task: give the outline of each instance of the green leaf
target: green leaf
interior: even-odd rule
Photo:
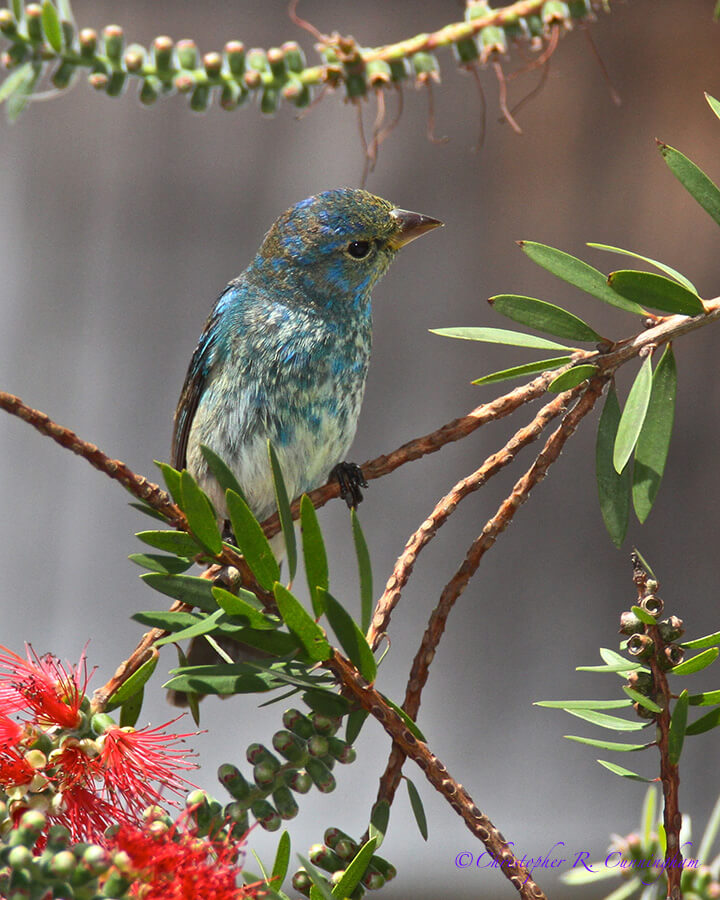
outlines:
[[[267,590],[272,590],[273,584],[280,579],[280,569],[267,538],[257,520],[244,500],[232,490],[227,490],[226,495],[226,505],[238,546],[259,583]]]
[[[712,729],[720,725],[720,706],[698,719],[686,728],[685,735],[695,735],[703,733]]]
[[[361,606],[361,629],[366,632],[370,625],[373,602],[373,582],[372,569],[368,547],[355,508],[351,512],[351,519],[353,538],[358,566]]]
[[[653,626],[657,624],[657,619],[641,607],[636,605],[631,606],[631,610],[636,617],[644,624]]]
[[[681,643],[680,646],[687,649],[699,649],[716,646],[720,645],[720,631],[709,635],[704,636],[700,638]]]
[[[165,517],[156,510],[150,507],[146,503],[140,502],[131,502],[127,505],[152,518],[158,520],[164,523],[167,521]]]
[[[646,315],[645,310],[637,304],[617,294],[609,286],[603,273],[583,261],[564,252],[535,242],[521,241],[519,243],[524,252],[536,263],[556,276],[602,301],[628,312],[640,315]]]
[[[702,706],[708,706],[718,704],[720,704],[720,690],[704,692],[689,696],[689,705]]]
[[[428,828],[426,815],[422,801],[415,785],[409,778],[405,777],[408,794],[412,810],[421,835],[426,842],[428,839]]]
[[[623,684],[622,688],[625,693],[634,701],[646,709],[654,713],[658,713],[662,712],[662,707],[641,693]]]
[[[12,95],[33,75],[33,64],[30,62],[26,62],[8,75],[0,86],[0,103],[6,100]]]
[[[298,858],[307,872],[313,883],[313,888],[315,888],[323,900],[335,900],[334,896],[326,880],[320,873],[306,858],[297,853]],[[310,900],[314,900],[312,892],[311,888]]]
[[[657,795],[656,789],[651,787],[647,791],[643,803],[641,818],[642,846],[646,847],[650,846],[656,817]]]
[[[697,290],[692,282],[679,272],[673,268],[661,262],[634,252],[608,245],[597,243],[588,243],[588,246],[592,248],[615,253],[639,259],[659,269],[673,278],[692,292],[697,294]]]
[[[183,498],[182,508],[187,517],[190,530],[195,537],[208,551],[211,555],[216,556],[222,552],[222,538],[219,530],[215,513],[209,500],[189,473],[185,469],[181,474],[181,487]]]
[[[74,17],[71,6],[70,0],[58,0],[58,8],[62,22],[74,23]]]
[[[367,682],[373,683],[377,673],[377,665],[372,652],[363,633],[350,615],[333,596],[326,591],[321,591],[321,602],[328,620],[343,650]]]
[[[677,388],[677,368],[671,346],[668,345],[653,375],[651,395],[646,416],[637,442],[633,475],[633,503],[639,522],[644,523],[651,510],[659,488],[665,468],[673,426]]]
[[[304,493],[301,499],[301,529],[303,556],[307,580],[313,611],[316,617],[321,616],[323,611],[318,589],[328,590],[329,584],[329,571],[326,550],[316,511],[308,496]]]
[[[699,848],[697,858],[700,860],[708,860],[711,849],[720,828],[720,799],[719,797],[713,808]]]
[[[313,710],[327,716],[341,718],[349,714],[350,710],[350,704],[345,698],[330,690],[322,690],[319,689],[306,691],[303,695],[303,702]]]
[[[648,722],[642,722],[626,720],[618,717],[607,715],[593,710],[567,709],[568,713],[598,726],[612,730],[629,732],[643,730],[646,726]]]
[[[44,0],[42,7],[41,23],[46,38],[51,47],[59,54],[63,48],[63,37],[61,25],[57,11],[51,0]]]
[[[541,300],[520,295],[500,294],[488,299],[495,310],[512,320],[536,330],[561,338],[586,342],[594,342],[603,341],[602,337],[580,318],[558,306]]]
[[[476,327],[454,327],[452,328],[430,329],[431,333],[452,338],[502,344],[534,349],[551,350],[561,350],[574,351],[579,348],[568,347],[546,339],[532,335],[500,328]]]
[[[557,701],[536,701],[532,705],[548,708],[557,708],[566,710],[577,709],[606,709],[627,708],[632,705],[631,700],[579,700]]]
[[[320,662],[332,657],[332,650],[321,628],[314,621],[294,596],[284,587],[280,583],[276,582],[273,589],[278,608],[283,619],[288,628],[298,639],[302,644],[311,660]]]
[[[382,693],[381,695],[385,702],[398,714],[409,731],[419,740],[426,743],[427,739],[417,725],[403,709],[388,697]]]
[[[384,839],[388,827],[390,812],[390,805],[386,800],[382,800],[375,803],[372,810],[368,833],[371,838],[377,838],[377,844],[376,849],[379,849]]]
[[[639,664],[628,661],[623,664],[619,663],[609,665],[587,666],[577,666],[575,671],[606,673],[623,674],[635,671],[641,671],[645,672],[650,671]]]
[[[688,694],[687,690],[683,690],[677,700],[672,715],[668,735],[668,754],[671,765],[677,765],[681,755],[685,734],[687,721],[688,703]]]
[[[631,388],[624,408],[618,426],[613,455],[613,465],[617,473],[621,473],[627,464],[635,447],[647,413],[652,387],[652,372],[651,357],[647,356],[640,368]]]
[[[262,651],[273,657],[282,657],[291,656],[301,650],[302,646],[293,634],[281,631],[259,630],[248,628],[239,630],[232,638],[239,643],[243,643]]]
[[[621,412],[614,385],[611,383],[599,422],[596,445],[596,476],[600,508],[605,526],[614,544],[620,548],[626,535],[629,521],[631,478],[631,471],[629,467],[620,474],[616,472],[613,463],[613,453]]]
[[[627,900],[642,887],[644,883],[640,877],[634,877],[626,882],[603,898],[603,900]]]
[[[134,613],[131,617],[133,620],[150,627],[162,629],[172,633],[182,630],[200,621],[205,621],[198,616],[192,613],[185,611],[167,611],[149,610]]]
[[[205,445],[201,444],[200,450],[207,464],[210,471],[224,492],[231,490],[240,496],[244,500],[246,499],[244,493],[231,469],[228,466],[212,449]]]
[[[367,719],[369,714],[366,710],[360,709],[352,711],[349,715],[347,720],[345,741],[350,744],[353,744],[359,735],[363,725]]]
[[[174,643],[179,641],[193,639],[211,633],[215,633],[218,631],[219,619],[224,616],[224,612],[221,608],[213,613],[204,617],[178,632],[169,635],[156,641],[155,645],[159,647],[169,643]]]
[[[192,560],[180,557],[157,554],[147,554],[136,553],[128,555],[128,559],[141,567],[151,571],[166,574],[180,574],[184,572],[193,565]]]
[[[566,884],[575,885],[592,883],[598,881],[617,877],[616,873],[611,869],[605,866],[602,861],[595,861],[588,864],[588,868],[582,867],[582,862],[580,868],[574,868],[560,875],[560,880]],[[592,871],[588,870],[592,867]],[[639,879],[635,880],[639,883]]]
[[[42,73],[42,65],[36,61],[22,65],[6,79],[0,87],[0,102],[6,98],[6,117],[10,123],[14,123],[27,105],[35,89],[37,83]],[[12,89],[4,93],[5,88],[12,79]]]
[[[705,92],[704,95],[710,107],[717,117],[720,118],[720,102],[716,98],[709,94],[710,93]],[[716,7],[716,13],[715,17],[717,21],[718,15],[718,10]]]
[[[614,763],[598,759],[597,762],[613,773],[625,778],[646,783],[654,783],[656,779],[650,779],[639,775],[625,768]]]
[[[566,739],[585,744],[593,747],[621,752],[630,752],[643,750],[651,746],[651,743],[645,744],[634,744],[613,742],[586,738],[572,735],[563,735]]]
[[[156,531],[144,531],[137,533],[136,537],[145,543],[157,549],[185,558],[193,558],[204,551],[191,536],[184,532],[165,530]]]
[[[720,225],[720,191],[711,179],[693,162],[677,150],[661,142],[658,142],[659,149],[665,161],[673,173],[685,188],[716,222]]]
[[[241,693],[262,693],[275,689],[279,684],[271,671],[258,671],[245,664],[214,666],[195,666],[184,668],[167,682],[163,687],[181,691],[205,694],[229,695]]]
[[[539,372],[547,371],[561,367],[572,360],[570,356],[562,356],[534,362],[498,371],[479,378],[471,382],[473,385],[479,385],[495,383]]]
[[[290,501],[279,461],[272,445],[268,440],[268,451],[272,472],[277,506],[284,539],[289,573],[289,579],[291,583],[295,576],[297,568],[297,549],[293,518],[291,512]]]
[[[547,387],[548,392],[556,393],[560,393],[566,390],[572,389],[595,375],[598,371],[598,367],[590,364],[583,364],[574,366],[556,377]]]
[[[712,664],[717,658],[720,653],[720,649],[716,647],[704,651],[672,668],[669,672],[674,675],[684,675],[693,673],[701,670]]]
[[[634,270],[618,270],[607,276],[610,287],[626,298],[664,312],[691,316],[703,314],[705,310],[703,303],[694,291],[690,291],[686,287],[663,275]]]
[[[144,696],[144,691],[142,687],[140,690],[135,693],[122,705],[119,720],[119,724],[121,728],[130,727],[134,727],[139,717],[142,707]]]
[[[212,596],[212,582],[208,579],[194,576],[182,575],[165,575],[158,573],[146,573],[140,576],[142,580],[152,588],[167,596],[207,612],[213,612],[217,609],[217,605]]]
[[[252,628],[260,630],[272,630],[278,627],[279,621],[266,615],[258,607],[258,601],[254,594],[239,587],[237,595],[220,587],[212,587],[212,595],[220,607],[227,615],[237,618],[241,618],[243,622]]]
[[[160,470],[166,485],[168,491],[176,504],[182,506],[183,500],[181,482],[181,472],[163,461],[154,460]]]
[[[287,874],[289,864],[291,845],[290,835],[284,830],[279,840],[271,875],[272,886],[278,889],[281,888]]]
[[[158,654],[153,654],[150,658],[137,669],[109,698],[104,711],[108,712],[124,704],[138,692],[142,690],[157,666],[159,659]]]
[[[18,23],[22,22],[24,18],[24,0],[12,0],[12,7],[13,15],[15,19]]]
[[[370,863],[377,844],[377,839],[371,837],[359,850],[353,859],[345,869],[344,873],[332,890],[332,896],[338,900],[345,900],[356,888],[365,874]]]

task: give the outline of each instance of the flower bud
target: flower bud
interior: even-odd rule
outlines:
[[[338,717],[333,717],[325,715],[321,713],[316,712],[311,715],[310,720],[312,724],[313,730],[317,733],[328,737],[334,735],[339,729],[342,723],[342,719]]]
[[[308,857],[313,864],[328,872],[333,873],[344,868],[343,863],[335,853],[324,845],[320,843],[316,843],[309,848]]]
[[[547,25],[559,24],[566,25],[570,17],[570,11],[566,3],[561,0],[549,0],[543,6],[541,10],[541,15],[543,22]]]
[[[284,758],[292,762],[298,762],[304,759],[305,755],[304,748],[298,738],[289,731],[285,730],[280,730],[273,735],[272,742],[274,749],[278,751]]]
[[[222,58],[220,54],[216,52],[205,53],[203,57],[203,65],[207,75],[209,78],[214,80],[219,78],[222,68]]]
[[[73,64],[67,61],[61,61],[51,76],[51,82],[53,86],[59,89],[63,89],[67,87],[77,70]]]
[[[335,789],[336,785],[335,779],[325,764],[320,759],[310,758],[306,764],[306,769],[312,780],[315,785],[321,793],[327,793],[331,792]]]
[[[307,772],[300,770],[286,773],[284,780],[287,785],[295,792],[300,794],[304,794],[308,793],[312,786],[313,782],[311,777]]]
[[[321,758],[327,756],[329,752],[329,742],[324,736],[316,734],[307,741],[307,751],[311,756]]]
[[[276,831],[281,825],[281,818],[271,804],[267,801],[261,799],[252,804],[251,809],[252,814],[258,822],[262,828],[268,831]]]
[[[42,19],[42,8],[39,4],[31,3],[26,6],[25,11],[26,24],[28,35],[31,41],[38,43],[43,42]]]
[[[284,726],[295,734],[304,739],[311,737],[316,732],[310,720],[297,709],[289,709],[283,715],[283,722]]]
[[[133,44],[125,51],[124,58],[124,63],[128,72],[135,73],[139,72],[142,68],[145,62],[145,50],[141,45]]]
[[[298,73],[302,72],[306,65],[305,55],[302,49],[298,43],[294,41],[284,42],[281,48],[283,52],[288,72]]]
[[[636,615],[630,611],[626,611],[621,614],[620,621],[620,627],[619,632],[622,634],[631,635],[644,632],[644,625]]]
[[[336,737],[329,738],[329,752],[338,762],[345,765],[354,762],[357,756],[356,752],[352,746],[346,742]]]
[[[189,39],[183,39],[178,42],[176,46],[176,54],[180,68],[191,70],[197,68],[199,55],[197,46],[193,40]]]
[[[103,29],[103,40],[105,53],[110,60],[115,63],[119,63],[123,57],[124,37],[124,33],[122,27],[112,24]]]
[[[155,38],[152,45],[152,54],[155,66],[158,72],[168,72],[172,66],[174,45],[172,39],[164,34]]]
[[[292,884],[293,888],[305,896],[309,896],[313,883],[310,877],[304,869],[300,869],[292,876]]]
[[[16,23],[13,15],[9,9],[0,9],[0,32],[7,37],[12,38],[17,32],[17,23]]]
[[[683,621],[676,616],[672,616],[662,621],[658,625],[661,637],[666,641],[670,642],[676,640],[684,634]]]
[[[267,58],[273,78],[277,81],[284,81],[287,76],[287,67],[283,50],[274,46],[267,51]]]
[[[225,44],[224,51],[225,57],[230,71],[236,78],[244,74],[246,57],[244,44],[239,41],[231,41]]]
[[[195,88],[191,95],[190,102],[190,108],[196,112],[203,112],[207,110],[210,104],[211,96],[209,84],[198,84]]]
[[[275,807],[283,820],[289,820],[297,816],[299,808],[289,788],[285,786],[281,786],[272,793],[272,797]]]

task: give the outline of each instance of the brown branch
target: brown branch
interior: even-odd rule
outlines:
[[[428,517],[411,536],[397,561],[383,593],[376,605],[372,621],[366,638],[372,649],[376,649],[387,627],[391,613],[399,601],[401,592],[410,577],[418,554],[427,545],[465,497],[478,489],[503,468],[513,461],[517,453],[524,447],[536,440],[550,421],[564,411],[570,401],[582,388],[577,388],[559,395],[543,407],[529,424],[518,431],[499,451],[492,455],[474,472],[459,482],[439,501]]]
[[[494,859],[498,861],[501,871],[525,900],[543,900],[545,894],[532,878],[530,873],[513,854],[510,844],[498,830],[487,816],[480,811],[465,788],[452,777],[442,762],[431,752],[426,744],[420,741],[412,734],[396,711],[392,709],[375,689],[364,680],[348,660],[336,651],[323,665],[338,677],[346,694],[358,701],[382,726],[407,757],[411,759],[422,769],[431,785],[445,797],[453,808],[461,817],[472,834],[480,839]]]
[[[530,468],[518,481],[511,492],[471,545],[461,566],[443,590],[437,606],[433,611],[411,669],[403,707],[411,718],[415,718],[420,705],[421,692],[427,680],[429,668],[444,630],[449,613],[479,566],[486,551],[491,548],[499,536],[509,525],[518,509],[527,499],[531,490],[544,479],[551,464],[557,460],[566,442],[573,434],[583,417],[591,411],[610,376],[606,375],[592,379],[577,403],[564,417],[560,425],[550,437]],[[394,746],[379,786],[378,798],[392,802],[400,777],[403,761],[403,748]]]

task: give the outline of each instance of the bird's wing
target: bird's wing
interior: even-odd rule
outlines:
[[[187,444],[194,417],[200,400],[208,383],[211,372],[215,364],[223,355],[226,336],[220,322],[237,291],[236,285],[229,285],[218,300],[212,313],[205,326],[191,360],[174,418],[171,459],[172,466],[178,470],[186,467]]]

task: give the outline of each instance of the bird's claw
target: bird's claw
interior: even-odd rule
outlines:
[[[361,468],[357,464],[346,462],[341,462],[334,467],[330,476],[337,480],[339,486],[341,499],[344,499],[348,507],[352,509],[357,507],[363,498],[360,488],[364,488],[368,487],[368,483],[365,478]]]

